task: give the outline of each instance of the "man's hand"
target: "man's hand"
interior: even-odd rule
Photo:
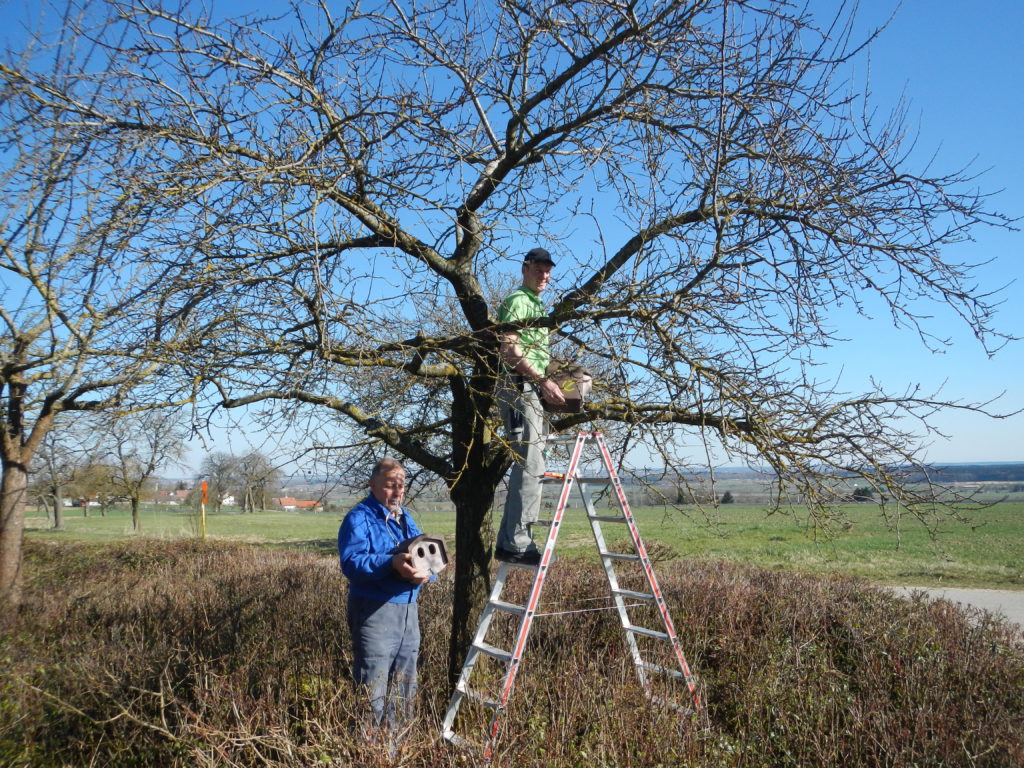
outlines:
[[[540,393],[544,400],[554,405],[561,405],[565,403],[565,399],[562,391],[556,382],[551,379],[545,378],[539,384]]]
[[[415,568],[412,563],[412,555],[409,553],[397,553],[392,558],[392,567],[399,577],[413,584],[425,584],[429,579],[429,573],[425,573]]]
[[[544,377],[543,372],[537,372],[526,358],[524,353],[518,345],[518,335],[509,332],[502,341],[500,348],[500,354],[505,363],[516,373],[523,375],[526,379],[535,383],[542,398],[553,405],[561,405],[566,402],[562,391],[558,384],[552,380]]]

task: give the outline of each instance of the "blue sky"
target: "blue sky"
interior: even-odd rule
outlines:
[[[1024,55],[1024,5],[1012,0],[980,0],[969,7],[953,0],[905,0],[886,31],[854,69],[858,84],[867,79],[876,107],[885,112],[903,97],[909,101],[908,121],[918,130],[916,160],[923,164],[934,156],[937,168],[949,171],[969,163],[975,171],[985,171],[978,185],[985,190],[1003,190],[993,199],[993,207],[1008,216],[1024,216],[1024,156],[1019,147],[1024,130]],[[841,391],[860,392],[873,376],[892,393],[918,386],[927,393],[941,386],[946,400],[985,401],[1003,395],[990,410],[1006,413],[1024,408],[1024,343],[1011,344],[990,360],[981,346],[955,317],[938,317],[928,327],[937,336],[949,336],[955,343],[943,354],[930,353],[912,333],[895,329],[883,316],[870,321],[854,317],[836,316],[839,334],[851,340],[823,359],[822,375],[837,377]],[[936,462],[1024,461],[1024,414],[1000,420],[961,411],[949,411],[934,418],[932,424],[949,437],[928,437],[927,459]],[[1024,232],[976,231],[975,242],[959,246],[948,254],[957,261],[992,262],[978,273],[983,288],[991,290],[1009,283],[997,325],[1006,332],[1024,334]],[[897,3],[873,0],[862,5],[860,20],[865,27],[883,23]],[[226,444],[209,447],[241,453],[247,446]],[[555,283],[555,292],[566,288]]]
[[[868,77],[876,105],[885,108],[904,95],[910,102],[908,118],[919,130],[916,158],[926,160],[934,154],[940,168],[950,168],[970,162],[975,170],[986,170],[980,182],[981,189],[1004,190],[993,199],[993,207],[1010,216],[1024,216],[1024,97],[1024,4],[1010,0],[983,0],[970,4],[948,0],[905,0],[888,29],[872,46],[869,60],[857,64],[857,78]],[[872,375],[892,390],[919,384],[928,390],[943,384],[947,398],[968,401],[988,400],[1005,391],[1005,396],[992,409],[1007,413],[1024,407],[1024,343],[1011,344],[991,359],[962,325],[951,318],[936,318],[931,329],[956,341],[945,354],[930,354],[913,334],[895,331],[883,317],[874,321],[845,320],[840,332],[852,341],[837,349],[829,364],[834,372],[841,370],[840,384],[847,389],[859,389]],[[927,457],[936,462],[1024,461],[1024,414],[997,421],[980,415],[951,411],[933,420],[949,439],[931,438]],[[1006,332],[1024,334],[1024,232],[977,231],[975,241],[948,251],[952,259],[978,262],[992,260],[979,274],[982,285],[990,289],[1016,281],[1005,290],[997,325]],[[875,0],[862,5],[861,19],[877,23],[890,4]]]

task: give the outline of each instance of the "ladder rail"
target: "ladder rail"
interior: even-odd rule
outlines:
[[[627,499],[603,434],[597,432],[595,437],[623,513],[628,521],[627,525],[637,552],[641,559],[641,563],[675,656],[694,704],[695,710],[699,712],[702,708],[697,684],[684,655],[665,600],[655,573]]]
[[[583,448],[588,438],[588,433],[581,432],[577,436],[557,505],[551,520],[547,539],[514,644],[510,663],[488,731],[486,747],[483,756],[485,760],[490,758],[499,733],[501,720],[507,708],[521,663],[527,641],[539,604],[548,569],[551,563],[563,518]]]
[[[469,683],[472,671],[480,655],[480,648],[484,642],[495,612],[495,604],[500,602],[499,598],[506,582],[508,570],[507,564],[500,563],[487,601],[482,612],[479,623],[462,668],[443,720],[442,729],[446,739],[454,735],[453,727],[458,710],[469,689]]]
[[[596,514],[592,500],[588,495],[584,500],[584,506],[591,529],[600,557],[620,624],[624,630],[632,624],[614,565],[613,560],[604,556],[608,549],[601,526],[601,516]],[[631,633],[623,632],[629,654],[633,662],[641,686],[645,691],[650,689],[643,658],[636,637]]]

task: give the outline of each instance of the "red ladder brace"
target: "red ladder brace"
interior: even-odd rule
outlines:
[[[685,681],[694,705],[693,711],[701,711],[701,705],[696,683],[685,659],[654,571],[616,471],[602,433],[581,432],[577,435],[567,470],[563,475],[548,472],[548,477],[562,479],[562,486],[545,547],[538,567],[499,563],[497,575],[443,722],[443,736],[448,742],[461,746],[480,747],[454,733],[454,723],[463,700],[469,699],[488,707],[494,711],[482,749],[485,760],[492,756],[502,718],[507,708],[532,624],[537,612],[541,595],[573,484],[578,484],[610,587],[640,682],[646,692],[651,695],[647,673],[652,671]],[[508,664],[500,694],[492,700],[469,687],[469,680],[476,662],[483,653]],[[519,615],[521,619],[512,651],[507,652],[487,643],[484,638],[496,611]],[[500,596],[510,569],[516,567],[537,569],[526,606],[518,606],[501,600]],[[670,641],[680,671],[655,665],[644,660],[635,638],[636,634]],[[632,560],[641,563],[651,594],[620,590],[613,563],[617,560]],[[624,597],[653,601],[657,606],[664,628],[663,632],[632,625]],[[622,516],[597,515],[585,486],[609,483],[613,485]],[[605,544],[601,523],[626,523],[630,532],[636,555],[609,552]],[[578,473],[584,446],[592,441],[597,443],[607,477],[585,478]]]

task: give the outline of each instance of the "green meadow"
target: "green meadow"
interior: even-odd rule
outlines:
[[[839,509],[830,521],[811,521],[803,507],[771,515],[764,505],[722,505],[716,509],[653,507],[634,508],[642,536],[655,559],[706,559],[753,565],[793,572],[846,574],[883,584],[1024,588],[1024,502],[1005,502],[971,512],[967,520],[959,521],[940,513],[925,522],[906,514],[884,516],[876,504],[851,504]],[[228,512],[206,514],[206,537],[213,540],[260,543],[325,551],[332,550],[342,513],[308,513],[270,511],[247,514]],[[67,509],[64,516],[64,531],[52,530],[52,521],[30,511],[26,521],[27,536],[45,540],[116,541],[134,538],[128,510],[112,509],[103,517],[95,510]],[[198,513],[171,507],[147,507],[142,510],[142,537],[175,540],[197,537],[200,529]],[[593,538],[581,507],[567,508],[559,536],[559,556],[596,560]],[[423,531],[453,539],[454,513],[446,503],[411,504]],[[612,523],[603,525],[604,536],[611,545],[629,534]]]

